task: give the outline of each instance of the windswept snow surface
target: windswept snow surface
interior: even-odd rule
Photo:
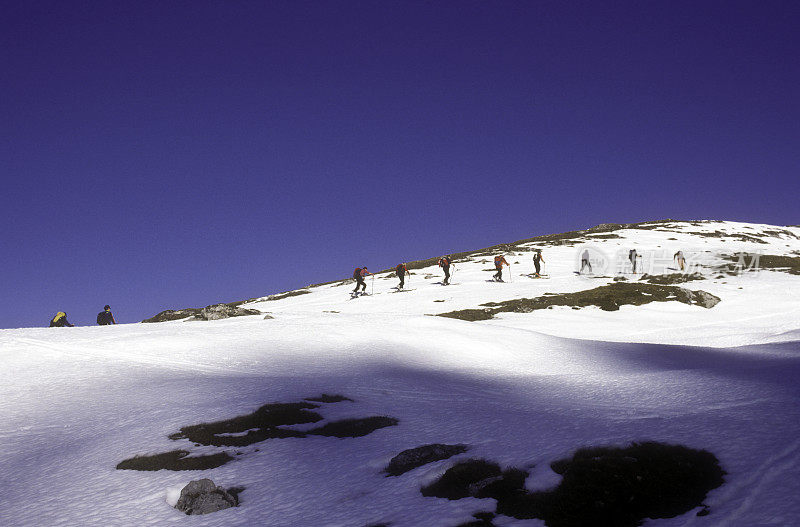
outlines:
[[[349,300],[350,284],[313,287],[310,294],[273,301],[256,301],[244,306],[271,312],[275,319],[253,316],[216,321],[0,331],[0,525],[240,526],[456,526],[480,511],[494,511],[495,500],[424,498],[418,490],[460,459],[480,457],[532,471],[526,486],[542,490],[559,482],[547,465],[585,446],[622,445],[648,439],[712,451],[727,472],[724,484],[707,495],[710,516],[696,516],[697,509],[675,518],[644,521],[651,526],[787,526],[800,524],[800,276],[770,270],[720,278],[706,267],[707,279],[682,284],[723,298],[712,310],[672,302],[623,307],[618,311],[560,308],[521,314],[504,313],[489,321],[469,322],[427,315],[508,299],[593,288],[611,281],[612,269],[599,279],[574,276],[576,245],[543,247],[550,280],[533,280],[519,275],[532,272],[531,253],[518,249],[511,258],[514,283],[487,283],[492,256],[475,256],[459,264],[450,288],[433,284],[440,279],[435,268],[414,271],[410,293],[391,294],[395,279],[376,278],[374,296]],[[354,400],[320,405],[321,424],[344,418],[388,415],[400,423],[359,438],[308,437],[268,440],[245,447],[202,447],[166,437],[184,426],[244,415],[269,402],[297,402],[323,393],[344,395]],[[659,250],[707,253],[706,262],[740,249],[787,256],[800,249],[800,229],[786,229],[791,235],[762,235],[773,226],[716,223],[663,225],[659,230],[615,230],[620,237],[591,242],[609,255],[632,247],[651,257]],[[236,460],[216,469],[186,472],[115,471],[117,463],[138,454],[155,454],[181,448],[196,454],[229,452]],[[171,508],[182,485],[204,476],[225,487],[244,487],[240,506],[204,516],[186,516]],[[399,451],[430,443],[468,443],[468,453],[421,467],[395,478],[380,472]],[[767,244],[689,234],[704,230],[761,235]],[[542,521],[497,517],[495,525],[542,526]]]

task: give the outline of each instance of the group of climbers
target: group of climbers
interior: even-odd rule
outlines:
[[[109,305],[105,305],[102,312],[98,313],[96,321],[98,325],[108,325],[117,324]],[[68,321],[66,313],[60,311],[50,320],[50,327],[74,327],[74,325]]]
[[[444,274],[444,278],[440,284],[449,286],[451,277],[451,268],[455,269],[451,255],[445,255],[438,259],[437,265],[441,268]],[[356,295],[366,292],[365,276],[371,274],[367,271],[367,267],[355,268],[353,277],[357,282],[352,294]],[[503,254],[494,257],[495,273],[492,281],[503,282],[503,267],[511,267]],[[534,278],[543,278],[541,264],[546,263],[541,249],[534,249],[533,262],[535,269],[535,273],[527,276]],[[405,277],[410,274],[406,263],[401,263],[395,267],[395,273],[400,282],[395,289],[402,290],[405,286]],[[628,254],[633,274],[640,272],[642,255],[638,254],[637,249],[631,249]],[[581,275],[586,268],[592,274],[591,254],[586,248],[582,253],[580,269],[577,273]],[[681,271],[686,269],[686,261],[683,252],[679,250],[674,256]]]
[[[353,296],[366,293],[366,287],[365,276],[374,274],[369,272],[367,266],[355,268],[353,272],[353,278],[356,282],[356,286],[352,292]],[[440,285],[450,285],[451,273],[451,266],[454,273],[455,267],[452,257],[447,254],[438,259],[437,265],[443,270],[444,277]],[[395,275],[400,280],[396,288],[398,291],[403,290],[405,286],[405,277],[411,275],[406,263],[400,263],[395,268]],[[504,266],[511,266],[503,255],[499,255],[494,258],[496,272],[493,278],[494,281],[503,282],[502,272]],[[540,249],[536,249],[533,258],[533,262],[536,270],[533,277],[537,278],[541,278],[541,264],[545,262]]]

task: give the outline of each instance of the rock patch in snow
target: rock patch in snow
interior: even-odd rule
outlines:
[[[651,284],[664,285],[670,285],[705,279],[705,277],[699,273],[683,274],[685,273],[672,273],[670,274],[652,275],[646,274],[642,275],[639,280],[641,282],[646,282]]]
[[[460,524],[456,527],[495,527],[495,525],[492,521],[496,515],[490,512],[478,512],[472,515],[475,520]]]
[[[445,498],[451,500],[456,500],[469,497],[503,499],[507,494],[517,492],[524,487],[524,483],[529,473],[513,468],[503,471],[498,464],[484,459],[472,459],[458,463],[450,468],[437,480],[421,489],[422,496]]]
[[[468,446],[461,444],[450,445],[444,444],[429,444],[410,449],[404,450],[391,459],[388,465],[384,470],[387,476],[398,476],[416,468],[432,462],[447,459],[455,455],[463,453],[468,450]]]
[[[264,405],[251,413],[224,420],[182,427],[179,433],[169,436],[172,440],[187,439],[193,442],[208,446],[245,446],[271,438],[304,437],[304,432],[282,428],[282,426],[317,422],[323,419],[318,413],[309,410],[318,408],[318,405],[305,402],[299,403],[276,403]]]
[[[399,420],[386,416],[372,416],[364,418],[354,418],[332,421],[322,426],[304,431],[294,430],[283,426],[318,422],[324,418],[317,413],[308,410],[319,408],[318,404],[299,402],[295,403],[276,403],[264,405],[252,413],[225,420],[182,427],[180,431],[167,437],[173,440],[190,440],[197,446],[246,446],[269,439],[284,438],[303,438],[314,435],[343,438],[351,438],[365,436],[379,429],[399,424]],[[189,457],[190,452],[182,449],[150,456],[137,456],[120,462],[116,468],[122,470],[133,470],[152,471],[164,469],[171,470],[201,470],[213,468],[223,465],[235,458],[224,452],[214,454]],[[353,400],[344,396],[324,394],[310,399],[324,403],[334,403]],[[241,451],[235,455],[244,455]]]
[[[235,307],[227,304],[217,304],[203,308],[199,314],[195,315],[195,318],[199,320],[216,320],[240,316],[257,315],[261,315],[260,311],[252,309],[247,309],[239,307]]]
[[[440,316],[470,321],[489,320],[497,313],[506,312],[526,313],[555,306],[566,306],[576,308],[595,306],[607,311],[616,311],[622,305],[643,305],[654,301],[664,302],[673,300],[687,304],[711,308],[721,300],[714,295],[703,291],[694,291],[679,287],[640,283],[616,282],[596,288],[572,293],[550,294],[530,299],[525,298],[481,304],[482,308],[460,310],[439,314]]]
[[[141,321],[144,323],[151,323],[162,322],[186,319],[187,318],[196,316],[201,310],[198,308],[186,308],[188,309],[172,310],[165,310],[152,317]]]
[[[729,274],[736,274],[741,270],[769,270],[788,273],[795,275],[800,275],[800,257],[790,256],[743,254],[727,255],[722,258],[734,265],[727,267],[730,271]],[[751,264],[754,268],[750,269]]]
[[[165,310],[150,318],[142,321],[144,323],[150,323],[161,322],[185,319],[191,316],[191,320],[201,320],[205,321],[222,319],[240,316],[257,315],[261,314],[259,310],[241,308],[234,304],[218,304],[207,306],[203,308],[189,308],[178,310]]]
[[[194,470],[204,470],[216,468],[225,464],[233,459],[231,456],[224,452],[215,454],[188,457],[190,452],[183,450],[177,450],[153,455],[137,456],[124,460],[117,465],[115,469],[122,470],[151,471],[163,470],[162,469],[175,471]]]
[[[305,400],[307,401],[323,403],[334,403],[347,401],[349,402],[353,402],[353,400],[347,397],[340,395],[332,395],[323,393],[322,395],[315,397],[306,398]]]
[[[346,419],[332,422],[318,428],[313,429],[307,432],[308,435],[317,435],[342,438],[351,437],[359,437],[367,435],[379,429],[391,426],[395,426],[400,422],[395,418],[384,416],[371,416],[373,417],[362,418]]]
[[[696,450],[683,446],[649,442],[623,448],[611,447],[580,449],[571,458],[557,461],[550,465],[564,479],[551,491],[529,492],[523,486],[528,473],[514,468],[502,471],[496,463],[484,460],[471,460],[454,465],[432,484],[420,489],[423,495],[454,499],[469,497],[497,499],[497,513],[520,519],[542,519],[548,527],[565,527],[579,525],[612,525],[620,527],[639,526],[644,518],[667,518],[683,514],[701,505],[709,491],[722,485],[725,473],[714,455],[704,450]]]
[[[281,293],[268,296],[260,300],[267,301],[276,301],[295,296],[297,296],[311,293],[311,291],[304,289],[297,290]]]
[[[193,480],[183,488],[175,508],[183,512],[188,515],[198,515],[212,513],[232,507],[238,506],[238,499],[223,488],[215,485],[212,480],[209,479]]]

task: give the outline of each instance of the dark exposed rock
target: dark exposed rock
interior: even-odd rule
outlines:
[[[623,527],[636,527],[645,518],[667,518],[682,514],[700,505],[709,491],[722,485],[724,473],[714,455],[704,450],[695,450],[682,446],[657,443],[642,443],[623,448],[590,448],[577,451],[572,458],[551,463],[552,469],[563,477],[561,483],[553,491],[530,493],[498,504],[497,512],[520,518],[542,518],[549,527],[564,527],[576,525],[613,525]]]
[[[169,437],[174,440],[186,438],[195,443],[213,446],[245,446],[272,438],[305,437],[305,433],[289,429],[281,428],[281,426],[316,422],[322,420],[322,415],[308,410],[318,408],[318,405],[307,403],[277,403],[264,405],[252,413],[214,422],[182,427],[180,432]]]
[[[429,463],[449,458],[453,456],[468,451],[467,445],[459,444],[454,445],[438,444],[430,444],[402,451],[392,459],[384,471],[389,476],[397,476],[416,468]]]
[[[122,470],[155,471],[164,469],[174,471],[197,470],[205,470],[215,468],[223,465],[232,460],[233,458],[225,452],[216,454],[188,457],[190,452],[183,450],[177,450],[169,452],[146,456],[136,456],[132,458],[124,460],[117,465],[115,469]]]
[[[215,485],[212,480],[209,479],[193,480],[181,490],[180,498],[174,507],[188,515],[198,515],[211,513],[228,508],[237,506],[238,502],[237,498],[229,493],[224,489]]]
[[[722,300],[718,297],[705,291],[699,290],[694,292],[693,302],[695,305],[699,305],[705,308],[712,308]]]
[[[270,295],[260,300],[267,301],[276,301],[295,296],[298,296],[311,293],[311,291],[304,289],[295,290],[276,294]]]
[[[552,294],[530,299],[526,298],[482,304],[482,308],[468,309],[439,314],[440,316],[470,321],[489,320],[497,313],[506,312],[526,313],[555,306],[566,306],[576,308],[595,306],[607,311],[618,310],[621,305],[642,305],[652,302],[662,302],[674,300],[686,304],[710,308],[720,301],[718,297],[703,291],[695,291],[678,287],[641,283],[616,282],[597,288],[572,293]]]
[[[686,274],[682,273],[673,273],[669,274],[653,275],[644,274],[638,279],[642,282],[646,282],[651,284],[664,285],[670,285],[705,279],[705,277],[699,273]]]
[[[429,485],[422,488],[421,493],[425,496],[431,496],[455,500],[467,497],[503,499],[521,493],[528,473],[517,469],[502,471],[496,463],[481,459],[473,459],[458,463],[449,469],[436,481]]]
[[[668,518],[683,514],[702,504],[709,491],[722,485],[724,473],[715,456],[707,451],[659,443],[642,443],[623,448],[590,448],[578,450],[572,457],[551,463],[551,468],[563,477],[560,484],[551,491],[529,492],[524,487],[526,472],[514,468],[502,472],[497,464],[484,460],[471,460],[454,465],[432,484],[421,489],[423,495],[451,499],[491,497],[497,500],[497,513],[520,519],[541,518],[548,527],[569,527],[595,525],[622,527],[639,526],[644,518]],[[477,522],[464,525],[482,525]]]
[[[172,310],[165,310],[150,318],[142,321],[144,323],[150,323],[161,322],[185,319],[189,317],[193,317],[200,313],[202,309],[196,308],[186,308],[188,309]]]
[[[475,520],[460,524],[456,527],[495,527],[495,524],[493,524],[492,520],[496,515],[490,512],[480,512],[473,514],[473,518],[475,518]]]
[[[239,316],[256,315],[262,314],[258,310],[242,308],[231,304],[216,304],[201,308],[190,308],[178,310],[169,310],[163,311],[148,319],[143,320],[144,323],[163,322],[168,321],[179,320],[191,317],[191,320],[215,320]]]
[[[340,395],[332,395],[323,393],[323,394],[317,397],[310,397],[305,399],[306,401],[324,403],[333,403],[342,402],[346,401],[353,402],[353,400],[347,397]]]
[[[261,314],[261,312],[257,310],[230,306],[226,304],[217,304],[203,308],[196,318],[200,320],[216,320],[240,316],[257,315]]]
[[[374,417],[347,419],[331,422],[321,427],[307,431],[307,434],[312,435],[330,436],[342,438],[349,437],[359,437],[367,435],[378,429],[397,425],[399,421],[394,418],[386,416],[372,416]]]

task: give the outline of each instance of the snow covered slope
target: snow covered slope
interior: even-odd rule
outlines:
[[[723,484],[710,491],[703,502],[711,513],[698,517],[699,505],[673,518],[645,519],[645,526],[800,525],[800,277],[788,267],[800,253],[800,229],[726,222],[670,222],[583,233],[504,246],[514,282],[490,283],[493,251],[460,255],[452,286],[442,287],[438,267],[413,269],[408,292],[392,293],[396,278],[378,274],[374,283],[375,295],[350,300],[348,282],[309,287],[310,293],[275,300],[257,299],[243,305],[272,314],[213,321],[0,331],[0,489],[0,525],[246,526],[454,526],[470,521],[475,512],[495,510],[495,499],[424,497],[419,490],[460,460],[482,458],[530,472],[524,484],[529,491],[554,488],[561,480],[549,465],[586,446],[624,446],[641,440],[677,444],[714,453],[726,473]],[[630,248],[637,249],[649,274],[675,273],[672,255],[680,248],[701,278],[677,286],[709,292],[722,300],[711,309],[672,301],[622,306],[617,311],[564,306],[524,313],[498,313],[490,320],[474,322],[428,315],[479,308],[481,304],[578,292],[610,284],[621,270],[628,283],[640,280],[622,266]],[[281,427],[298,435],[237,446],[204,445],[173,435],[184,427],[248,414],[266,403],[296,403],[323,393],[344,395],[352,401],[315,404],[322,421]],[[244,487],[239,507],[204,516],[185,516],[169,506],[181,486],[203,476],[224,487]],[[207,470],[152,472],[114,469],[124,459],[179,449],[193,456],[228,453],[234,460]],[[389,478],[380,471],[402,450],[432,443],[466,444],[469,451]],[[304,434],[334,421],[388,415],[398,422],[357,438]],[[738,274],[724,255],[760,252],[769,269]],[[596,276],[576,276],[577,259],[584,246],[591,246]],[[530,279],[532,248],[543,248],[548,279]],[[493,525],[545,525],[542,520],[497,515]],[[245,430],[220,437],[244,437]]]
[[[368,291],[373,289],[376,295],[350,301],[353,280],[307,288],[310,293],[274,301],[258,299],[242,305],[282,316],[312,316],[334,311],[344,314],[374,314],[380,312],[399,316],[433,314],[478,307],[482,304],[520,298],[581,291],[611,283],[617,275],[634,282],[642,275],[632,275],[627,252],[634,248],[642,256],[640,270],[653,275],[679,273],[673,256],[680,249],[687,258],[687,273],[699,273],[706,279],[676,284],[689,289],[706,291],[722,298],[722,302],[710,310],[673,302],[621,307],[619,311],[610,312],[591,307],[578,310],[560,307],[529,314],[505,313],[486,323],[531,330],[557,336],[601,340],[718,346],[732,346],[795,339],[791,331],[797,328],[800,278],[781,270],[737,273],[738,258],[723,258],[746,252],[745,270],[752,265],[754,255],[774,255],[800,257],[800,228],[726,222],[653,222],[612,230],[602,228],[562,237],[543,236],[541,240],[502,245],[490,250],[468,253],[456,260],[452,286],[441,288],[443,274],[436,264],[413,270],[405,288],[414,290],[397,294],[393,288],[397,283],[393,270],[368,278]],[[580,269],[580,254],[588,247],[594,259],[606,259],[595,266],[595,275],[577,275],[573,272]],[[506,283],[488,282],[494,273],[493,257],[497,254],[505,254],[512,271],[504,271]],[[527,276],[534,272],[532,257],[535,248],[543,249],[545,279],[533,279]]]

